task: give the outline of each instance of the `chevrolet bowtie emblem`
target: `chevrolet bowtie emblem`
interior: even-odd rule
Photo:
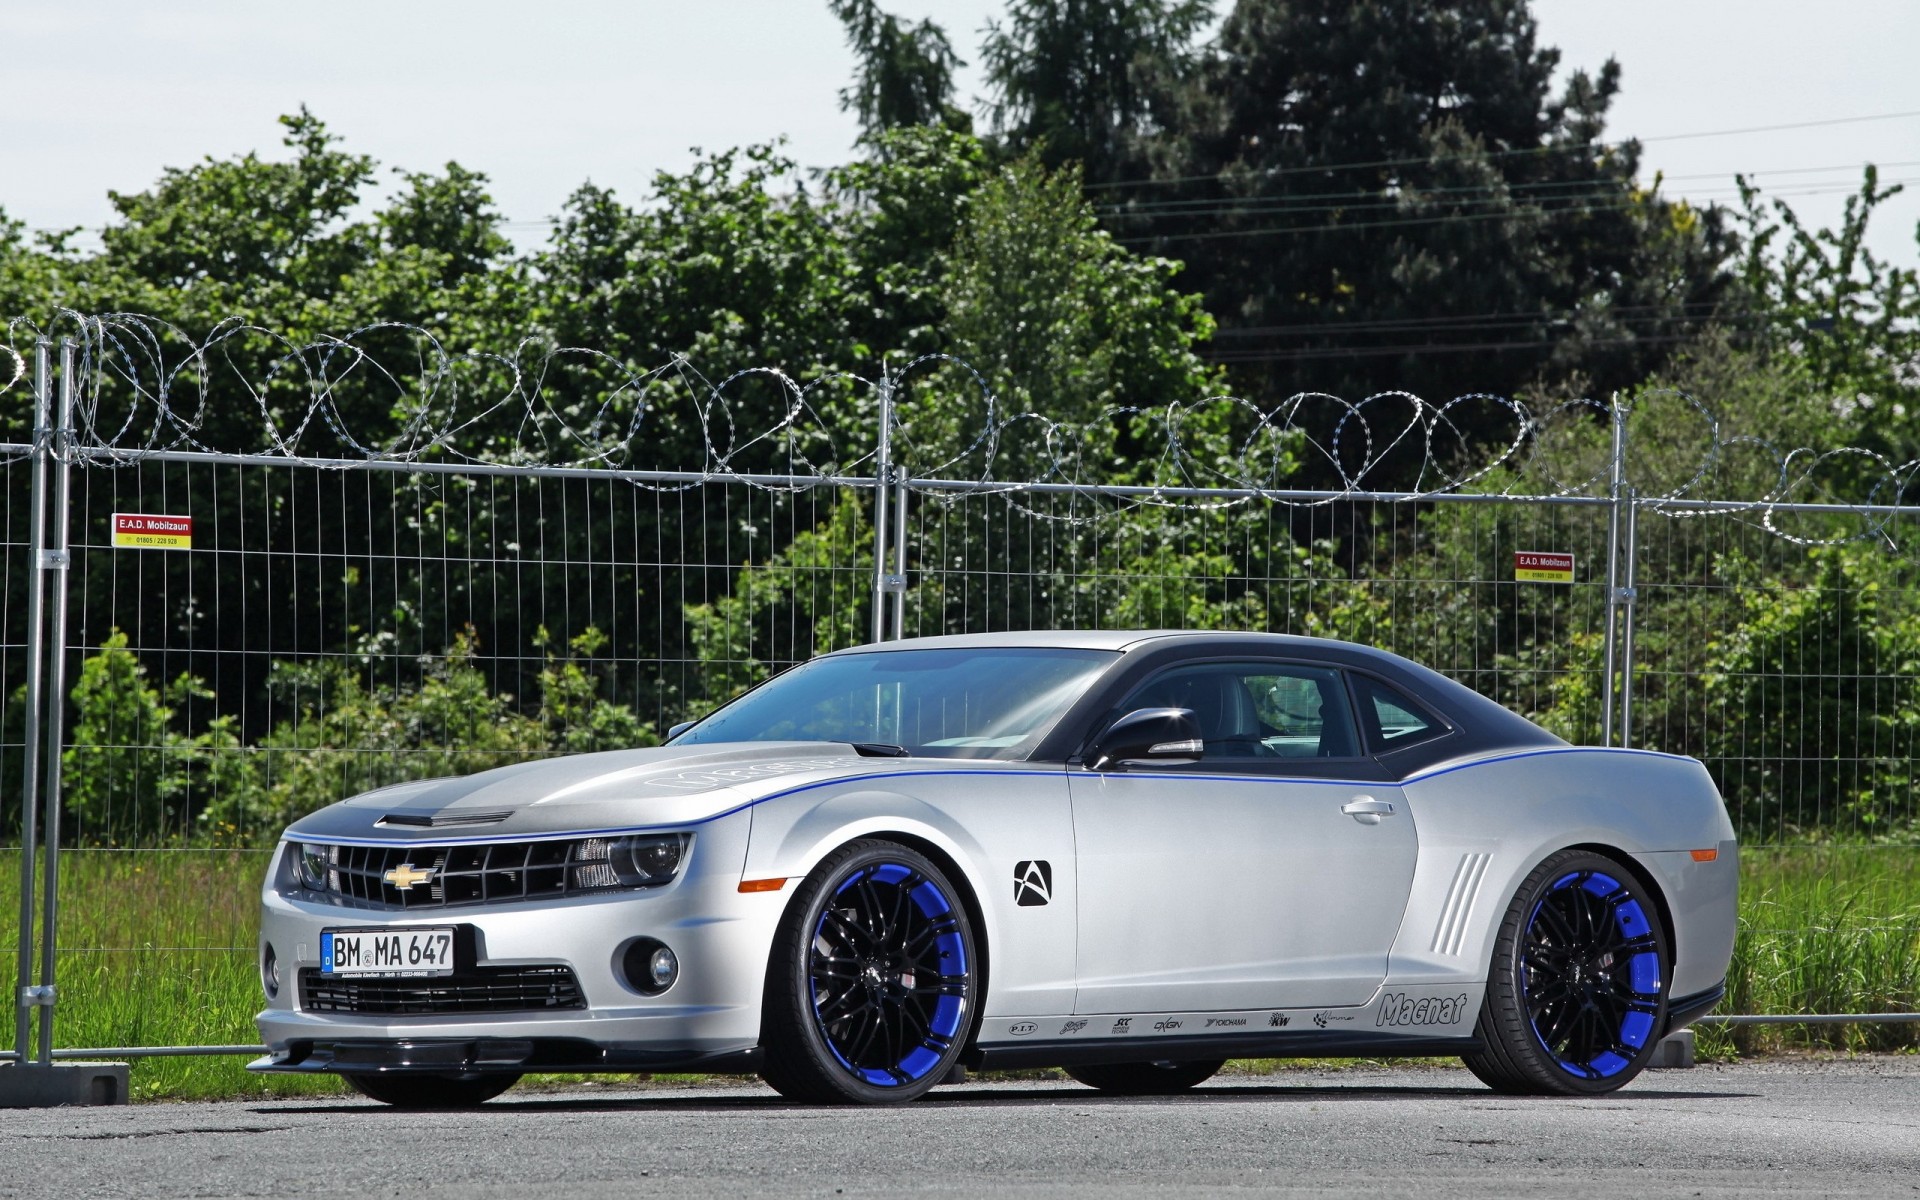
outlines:
[[[435,873],[434,868],[417,869],[409,862],[384,872],[383,878],[386,882],[402,890],[409,889],[419,884],[429,881]]]

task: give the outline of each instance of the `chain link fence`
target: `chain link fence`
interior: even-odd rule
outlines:
[[[16,1057],[179,1041],[231,1052],[254,1008],[254,890],[278,829],[300,813],[378,784],[590,749],[643,744],[788,664],[871,638],[1030,628],[1241,628],[1364,640],[1435,667],[1576,741],[1642,745],[1702,757],[1721,784],[1747,847],[1783,855],[1823,846],[1885,864],[1915,835],[1914,732],[1920,729],[1920,605],[1905,496],[1912,471],[1855,454],[1785,453],[1736,436],[1683,396],[1529,408],[1499,397],[1299,397],[1271,412],[1228,398],[1065,421],[1004,410],[965,363],[923,358],[875,379],[752,372],[709,383],[683,361],[640,371],[587,351],[524,345],[507,355],[445,352],[423,331],[393,325],[300,344],[236,324],[199,340],[137,317],[73,318],[51,338],[14,326],[18,368],[0,404],[45,410],[26,439],[0,446],[6,491],[0,631],[2,904],[18,913]],[[1916,954],[1912,891],[1892,876],[1822,920]],[[1800,954],[1806,909],[1743,938],[1750,961]],[[1685,432],[1636,449],[1634,423],[1676,412]],[[1552,555],[1546,580],[1523,578],[1520,556]]]

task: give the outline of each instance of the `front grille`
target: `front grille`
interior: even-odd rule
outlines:
[[[447,846],[400,844],[389,846],[337,845],[328,847],[330,892],[358,907],[411,910],[526,899],[549,899],[587,890],[602,891],[615,882],[606,839],[594,838],[570,841],[510,842]],[[386,873],[401,867],[433,871],[426,884],[401,889],[385,879]]]
[[[586,1008],[574,971],[563,965],[530,966],[480,967],[443,977],[383,978],[325,976],[317,968],[302,968],[299,978],[302,1009],[312,1012],[382,1015],[420,1015],[544,1011]]]

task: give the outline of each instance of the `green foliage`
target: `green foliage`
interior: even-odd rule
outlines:
[[[816,529],[801,532],[764,564],[742,563],[731,594],[707,603],[684,606],[683,617],[697,664],[697,676],[686,690],[687,717],[699,716],[772,675],[779,668],[868,640],[871,616],[873,535],[858,497],[843,493],[836,498],[825,521]]]
[[[828,6],[847,29],[849,44],[859,58],[857,83],[840,93],[841,109],[855,111],[869,136],[902,126],[941,125],[964,130],[970,123],[963,112],[953,105],[953,70],[964,64],[954,53],[943,31],[930,18],[913,25],[880,10],[874,0],[828,0]]]
[[[1004,24],[990,21],[983,54],[989,85],[997,95],[995,121],[1010,149],[1039,154],[1050,167],[1079,162],[1091,182],[1101,183],[1142,175],[1147,140],[1153,130],[1173,118],[1179,86],[1191,69],[1191,41],[1209,20],[1212,0],[1010,0]]]
[[[114,629],[96,654],[84,659],[69,696],[73,717],[62,759],[63,797],[76,822],[75,840],[98,843],[129,842],[176,837],[185,829],[189,812],[248,794],[253,784],[250,762],[240,754],[236,723],[231,716],[213,717],[201,732],[190,736],[175,730],[176,717],[194,703],[212,698],[201,679],[184,673],[163,689],[154,687],[122,631]]]
[[[1005,168],[981,186],[956,237],[945,277],[945,306],[952,351],[980,373],[1008,416],[1032,411],[1087,437],[1085,443],[1060,447],[1107,478],[1127,475],[1118,438],[1131,423],[1109,416],[1120,405],[1151,409],[1200,400],[1219,382],[1196,353],[1212,329],[1198,298],[1169,287],[1178,264],[1131,254],[1102,229],[1081,193],[1077,168],[1050,171],[1027,159]],[[949,403],[940,415],[909,412],[911,442],[921,449],[915,467],[923,471],[964,451],[979,429],[978,416]],[[1040,478],[1052,464],[1049,448],[1037,437],[1008,436],[991,468],[995,478]]]
[[[173,840],[216,845],[248,844],[302,815],[360,791],[406,780],[462,774],[545,755],[644,746],[658,742],[653,729],[626,707],[602,697],[593,658],[606,644],[605,635],[591,627],[570,641],[563,656],[550,653],[536,678],[539,704],[525,712],[510,693],[494,690],[479,663],[473,635],[463,632],[443,656],[428,661],[418,686],[371,685],[357,668],[337,659],[302,665],[275,662],[271,687],[297,711],[253,745],[245,745],[231,713],[190,719],[215,697],[202,681],[185,673],[163,690],[156,687],[118,629],[82,665],[71,696],[75,715],[63,761],[64,797],[83,843],[129,845]]]
[[[1896,573],[1879,547],[1853,545],[1812,550],[1813,576],[1803,587],[1756,579],[1749,564],[1724,562],[1723,572],[1747,576],[1740,619],[1709,644],[1705,693],[1726,718],[1709,736],[1705,756],[1749,836],[1776,837],[1845,824],[1867,834],[1884,833],[1911,825],[1920,812],[1915,806],[1913,761],[1920,748],[1920,629],[1906,591],[1894,586]]]
[[[1920,454],[1920,300],[1920,271],[1880,260],[1866,245],[1866,233],[1876,208],[1905,189],[1899,184],[1880,186],[1877,169],[1867,165],[1859,191],[1847,200],[1839,227],[1810,230],[1782,200],[1767,202],[1756,186],[1741,178],[1745,244],[1740,277],[1757,319],[1745,344],[1757,346],[1769,360],[1793,371],[1846,443],[1875,449],[1902,463]]]

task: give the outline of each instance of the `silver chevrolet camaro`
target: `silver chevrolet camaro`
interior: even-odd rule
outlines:
[[[1659,753],[1575,747],[1445,677],[1384,652],[1338,641],[1241,633],[1095,632],[976,635],[884,643],[830,654],[783,673],[652,748],[572,756],[375,790],[314,813],[287,829],[266,876],[260,944],[266,1072],[337,1072],[372,1098],[412,1107],[480,1104],[528,1072],[753,1071],[789,1098],[826,1103],[909,1101],[959,1068],[1061,1067],[1082,1083],[1115,1093],[1169,1093],[1199,1084],[1231,1057],[1457,1054],[1486,1084],[1507,1093],[1592,1094],[1615,1090],[1644,1068],[1662,1037],[1704,1014],[1721,998],[1735,934],[1737,846],[1721,797],[1699,761]]]

